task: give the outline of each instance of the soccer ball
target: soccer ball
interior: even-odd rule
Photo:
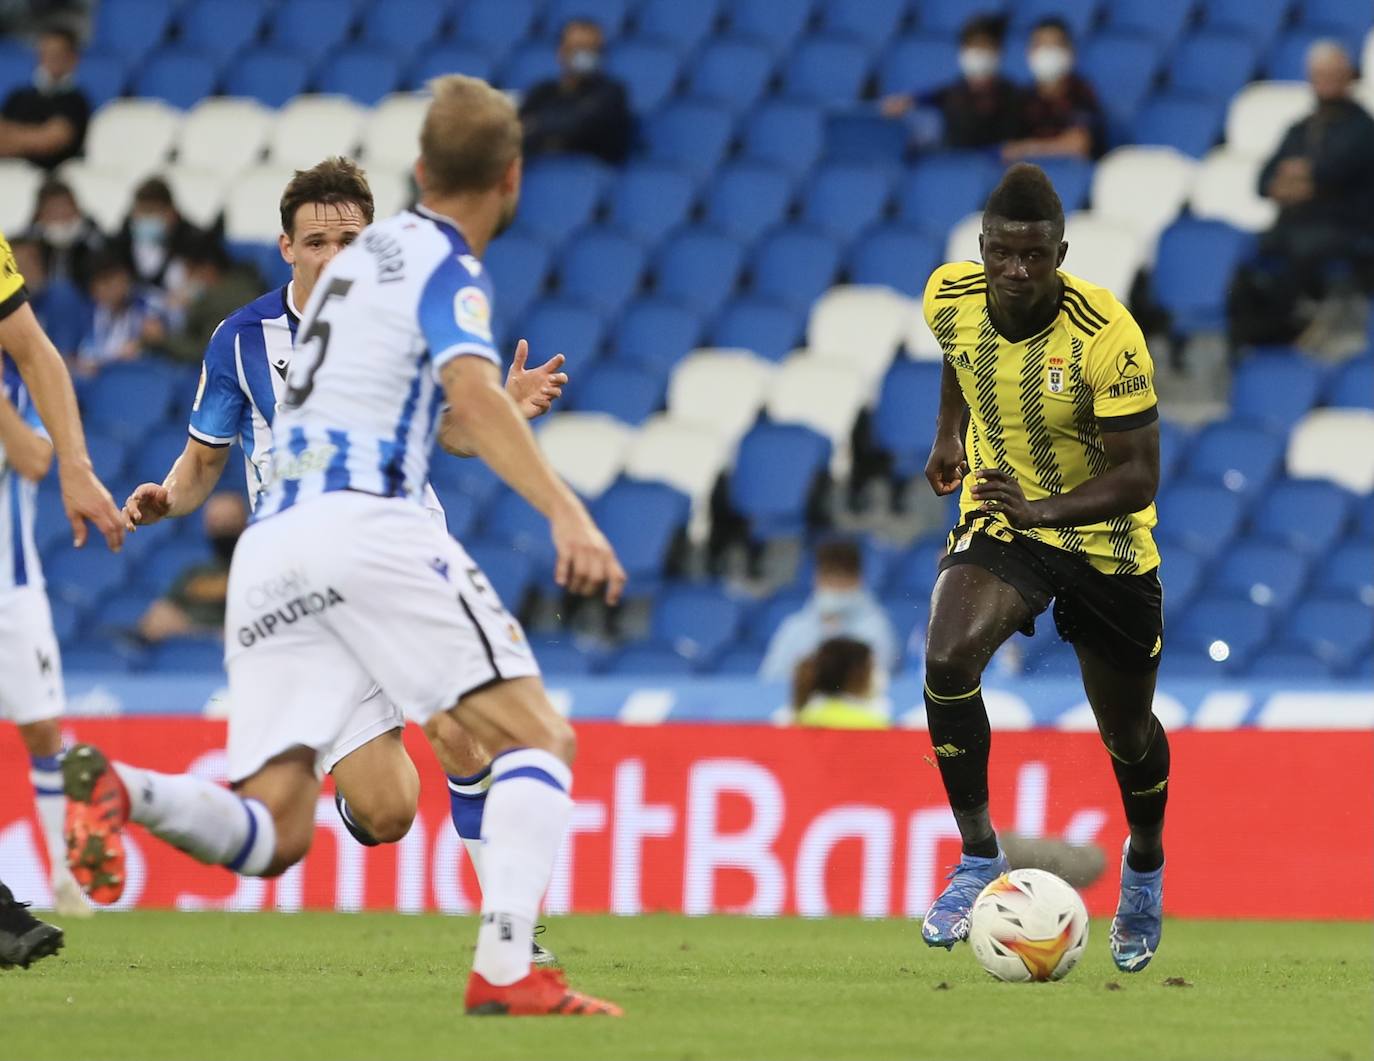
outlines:
[[[1086,946],[1089,929],[1088,915],[1081,897],[1069,884],[1053,874],[1037,869],[1018,869],[997,878],[984,888],[972,906],[968,939],[977,958],[984,969],[999,980],[1015,982],[1060,980],[1077,964]]]

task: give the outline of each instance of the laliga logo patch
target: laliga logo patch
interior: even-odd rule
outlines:
[[[1046,387],[1049,392],[1056,394],[1062,393],[1065,388],[1064,382],[1065,362],[1063,358],[1057,357],[1051,357],[1047,360],[1046,375]]]
[[[476,287],[470,286],[458,291],[454,298],[455,321],[461,329],[486,341],[492,341],[490,303],[482,290]]]

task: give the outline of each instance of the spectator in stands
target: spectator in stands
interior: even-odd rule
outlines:
[[[791,680],[798,664],[829,638],[848,637],[868,645],[874,653],[883,685],[895,662],[897,642],[891,623],[881,606],[864,588],[862,580],[862,561],[858,546],[854,542],[838,540],[824,543],[817,548],[813,595],[801,610],[786,618],[773,636],[760,669],[760,678],[771,681]]]
[[[1033,88],[1022,97],[1016,138],[1003,145],[1002,156],[1008,162],[1034,157],[1066,156],[1087,159],[1100,155],[1103,145],[1103,115],[1095,90],[1084,78],[1074,72],[1075,56],[1072,34],[1066,22],[1057,17],[1046,17],[1035,24],[1028,41],[1028,64],[1035,82]]]
[[[605,41],[600,26],[591,20],[573,19],[563,27],[558,54],[562,76],[536,84],[524,98],[519,112],[524,128],[524,151],[527,156],[546,154],[591,154],[610,164],[622,163],[629,152],[633,123],[624,86],[600,71]]]
[[[1020,90],[1000,72],[1005,24],[1005,18],[981,15],[967,21],[960,32],[958,60],[962,78],[927,97],[918,98],[908,94],[889,95],[881,101],[881,113],[890,118],[902,117],[917,107],[930,107],[938,111],[943,120],[943,145],[955,149],[978,149],[1000,145],[1016,135]]]
[[[181,289],[185,282],[186,268],[183,259],[190,248],[203,241],[204,233],[179,215],[168,183],[160,177],[151,177],[142,182],[135,191],[131,210],[113,244],[114,249],[123,259],[140,285],[156,288],[174,300],[186,301]]]
[[[160,344],[166,337],[166,324],[157,293],[138,288],[126,263],[117,255],[107,252],[93,262],[91,278],[91,295],[95,305],[90,325],[79,347],[74,367],[79,374],[91,376],[103,365],[116,361],[134,360],[142,356],[148,346]]]
[[[874,654],[869,644],[849,638],[840,637],[827,640],[797,664],[792,679],[792,704],[798,725],[834,729],[880,729],[888,727],[888,720],[875,694]]]
[[[1370,285],[1374,252],[1374,118],[1349,96],[1355,72],[1347,51],[1337,42],[1321,41],[1312,45],[1307,58],[1308,76],[1316,97],[1315,111],[1291,126],[1259,175],[1259,193],[1279,203],[1280,211],[1274,227],[1262,238],[1261,251],[1274,259],[1293,285],[1312,295],[1322,295],[1335,261],[1355,268],[1367,289]]]
[[[151,604],[140,620],[138,633],[148,641],[158,641],[177,636],[222,634],[230,562],[237,542],[246,527],[248,512],[243,494],[236,492],[220,492],[211,496],[204,506],[203,527],[213,555],[211,559],[190,566],[180,573],[166,594]]]
[[[12,245],[15,261],[24,280],[29,302],[42,327],[62,355],[69,358],[74,357],[89,325],[92,309],[90,302],[75,284],[64,278],[49,278],[41,245],[37,240],[26,236],[15,239]]]
[[[50,178],[38,189],[35,211],[27,236],[37,241],[42,251],[44,267],[50,280],[67,280],[85,292],[89,288],[91,263],[106,247],[105,238],[94,221],[83,213],[71,187],[58,179]]]
[[[185,283],[180,293],[185,302],[172,311],[180,323],[161,345],[161,352],[177,360],[198,363],[204,355],[206,345],[217,326],[232,312],[256,298],[263,287],[254,272],[235,265],[219,240],[203,235],[198,242],[188,247],[182,259],[186,270]]]
[[[37,42],[38,63],[32,85],[13,90],[0,107],[0,157],[24,158],[48,170],[81,153],[91,113],[89,100],[73,79],[80,58],[77,35],[69,28],[53,26],[41,32]]]

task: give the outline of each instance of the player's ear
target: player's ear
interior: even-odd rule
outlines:
[[[422,196],[427,188],[427,183],[425,166],[422,158],[417,158],[414,165],[413,174],[417,186]]]
[[[509,164],[502,180],[501,191],[507,196],[512,196],[518,194],[522,180],[523,162],[522,156],[517,155]]]
[[[1062,265],[1066,257],[1069,246],[1068,241],[1060,241],[1056,263],[1056,268]]]
[[[284,233],[281,233],[278,238],[279,251],[284,261],[289,265],[294,266],[294,252],[291,238]]]
[[[979,254],[980,260],[984,260],[984,237],[981,232],[978,237]]]

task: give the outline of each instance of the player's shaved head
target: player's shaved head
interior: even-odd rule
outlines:
[[[429,85],[433,98],[422,126],[420,144],[426,194],[441,196],[486,191],[498,185],[521,154],[522,129],[516,108],[507,96],[480,79],[457,74],[435,78]]]

